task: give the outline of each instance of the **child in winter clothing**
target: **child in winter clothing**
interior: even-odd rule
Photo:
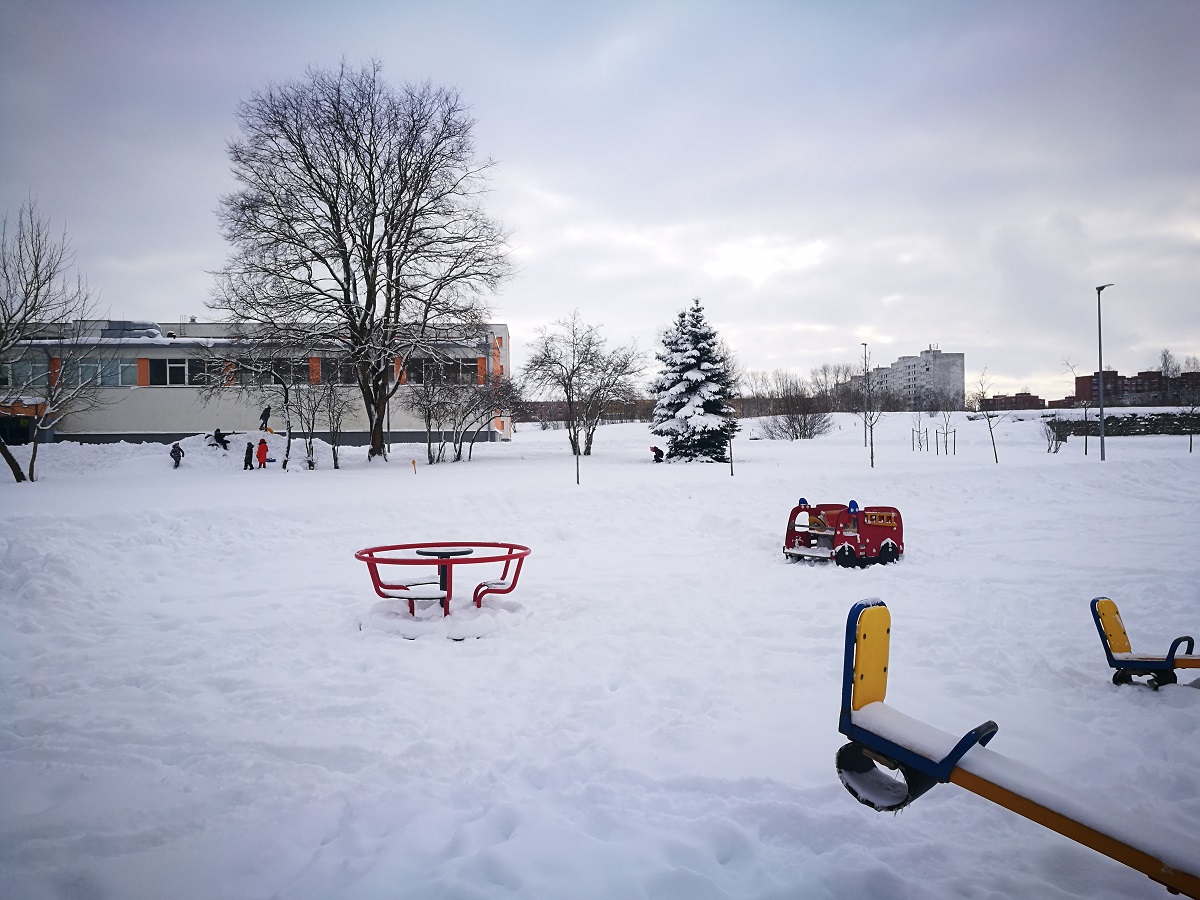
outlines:
[[[265,439],[260,439],[257,448],[256,454],[258,462],[258,468],[261,469],[265,468],[267,463],[267,458],[269,450],[268,445]]]
[[[268,422],[271,412],[271,408],[268,404],[262,411],[260,415],[260,430],[266,431],[268,426]]]
[[[253,442],[247,442],[246,445],[244,461],[244,470],[254,470],[254,446]]]
[[[185,456],[185,453],[177,441],[171,446],[170,455],[174,462],[173,468],[179,468],[181,459]]]

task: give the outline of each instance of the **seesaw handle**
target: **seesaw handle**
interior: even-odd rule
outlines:
[[[1173,668],[1178,649],[1182,644],[1186,643],[1186,649],[1184,652],[1189,655],[1194,653],[1194,639],[1190,636],[1182,636],[1175,639],[1172,643],[1166,658],[1167,664]]]
[[[977,744],[984,747],[998,731],[998,724],[994,721],[990,720],[965,733],[953,749],[937,766],[941,781],[948,781],[951,773],[966,752]]]

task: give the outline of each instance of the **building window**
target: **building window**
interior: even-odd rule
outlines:
[[[7,378],[9,384],[14,387],[23,388],[45,388],[49,381],[49,360],[19,360],[9,364]]]
[[[104,359],[99,362],[100,374],[100,385],[105,386],[137,386],[137,360],[132,358]]]
[[[405,363],[406,381],[411,384],[423,384],[428,378],[438,375],[446,382],[461,384],[474,384],[478,382],[478,363],[475,358],[444,361],[424,358],[414,358]]]
[[[321,359],[321,382],[325,384],[357,385],[357,366],[347,358],[335,358],[327,357]]]
[[[192,358],[180,358],[158,359],[148,359],[149,379],[150,386],[201,386],[221,381],[223,377],[224,365],[221,361]],[[118,375],[122,384],[129,383],[136,384],[136,361],[121,360]]]
[[[278,385],[289,384],[309,384],[309,365],[307,357],[298,359],[274,359],[271,364],[272,368],[273,383]]]

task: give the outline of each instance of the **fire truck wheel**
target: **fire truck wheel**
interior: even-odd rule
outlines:
[[[852,548],[844,546],[839,549],[835,555],[835,561],[838,566],[843,567],[853,567],[857,565],[857,558]]]
[[[881,564],[890,564],[896,562],[899,557],[899,552],[896,545],[890,541],[881,546],[878,559]]]

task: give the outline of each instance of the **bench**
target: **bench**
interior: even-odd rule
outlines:
[[[525,558],[529,555],[528,548],[520,548],[526,551],[523,553],[510,555],[505,559],[502,572],[499,579],[481,582],[476,588],[473,595],[474,604],[477,608],[481,608],[483,597],[492,594],[500,595],[509,593],[516,588]]]
[[[1196,857],[1194,836],[1116,819],[1088,807],[1088,803],[1041,774],[986,747],[999,729],[991,720],[958,737],[900,712],[885,702],[889,670],[891,617],[883,601],[875,600],[854,604],[847,619],[839,730],[851,740],[836,753],[836,769],[843,784],[858,801],[879,811],[899,811],[939,783],[953,783],[1136,870],[1177,893],[1200,899],[1200,862]],[[959,846],[960,835],[948,835],[948,841]]]
[[[1148,677],[1147,685],[1156,691],[1161,685],[1177,683],[1176,668],[1200,668],[1200,655],[1194,655],[1194,639],[1190,636],[1181,636],[1174,640],[1165,656],[1154,656],[1134,654],[1116,603],[1108,597],[1096,597],[1091,602],[1091,612],[1110,666],[1115,671],[1111,679],[1115,685],[1131,684],[1134,677]],[[1185,646],[1186,650],[1180,654],[1179,649]]]

